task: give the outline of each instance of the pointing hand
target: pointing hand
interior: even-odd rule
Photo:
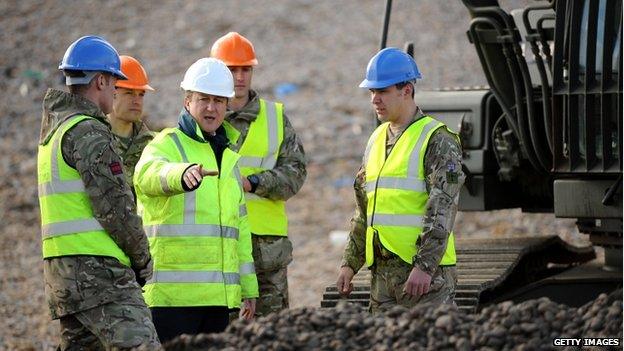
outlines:
[[[198,187],[202,180],[206,176],[216,176],[220,173],[216,170],[205,170],[201,164],[197,165],[194,165],[187,169],[183,175],[183,180],[186,185],[189,189],[194,189]]]

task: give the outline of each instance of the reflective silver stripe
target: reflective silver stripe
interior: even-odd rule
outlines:
[[[242,201],[243,196],[244,198],[243,184],[239,166],[237,165],[236,165],[233,170],[234,175],[241,188],[241,192],[242,190],[240,201]],[[241,210],[239,207],[239,217],[240,217],[244,216],[241,214]],[[246,210],[246,206],[244,210],[245,211],[244,214],[245,215],[247,214]],[[245,205],[241,205],[239,206],[243,206]]]
[[[62,135],[60,136],[55,137],[52,147],[51,154],[51,181],[54,182],[59,181],[60,178],[60,174],[58,165],[58,161],[57,157],[60,141],[62,139]],[[66,122],[64,122],[60,127],[59,125],[59,129],[64,128],[64,126]]]
[[[177,134],[173,133],[169,133],[171,134],[168,134],[174,141],[182,158],[182,161],[186,163],[188,163],[188,160],[184,150]]]
[[[247,211],[246,204],[245,206],[244,204],[239,206],[239,217],[242,217],[247,215]]]
[[[242,186],[242,179],[239,167],[237,166],[235,166],[233,170],[234,175],[239,184]]]
[[[365,150],[363,162],[365,168],[367,164],[370,154],[370,152],[377,138],[377,136],[373,137],[372,135],[369,139]]]
[[[240,282],[240,277],[238,273],[226,273],[219,271],[154,271],[152,278],[146,283],[214,283],[237,284]]]
[[[196,204],[196,190],[184,193],[184,224],[195,224]]]
[[[44,238],[58,236],[67,234],[71,234],[84,232],[104,230],[100,224],[96,219],[82,219],[76,220],[53,223],[46,225],[42,226],[42,235]]]
[[[167,175],[173,166],[170,164],[166,164],[161,170],[159,173],[159,177],[161,186],[164,193],[168,194],[172,193],[167,181]]]
[[[268,132],[268,149],[267,155],[264,159],[261,166],[265,169],[271,169],[275,167],[276,161],[276,157],[278,150],[278,119],[276,107],[276,104],[271,102],[265,102],[267,120]]]
[[[225,226],[222,226],[222,237],[227,238],[235,239],[238,240],[239,234],[238,228],[229,227]]]
[[[196,202],[196,195],[195,191],[194,191],[184,193],[184,224],[195,224]],[[178,135],[174,133],[170,133],[169,135],[174,141],[182,158],[182,162],[188,163],[188,159],[180,141]]]
[[[57,156],[59,151],[59,147],[63,134],[55,137],[52,147],[51,154],[51,182],[60,181],[60,173],[58,165],[58,160]],[[75,116],[72,116],[64,121],[57,129],[61,134],[65,128],[67,124],[74,120]]]
[[[83,183],[81,179],[76,180],[66,181],[55,181],[43,183],[38,185],[39,196],[46,196],[56,194],[67,193],[84,192],[85,188]]]
[[[424,180],[420,180],[415,178],[382,177],[378,179],[378,183],[375,181],[370,181],[366,183],[366,191],[370,193],[374,191],[376,183],[378,190],[382,188],[389,189],[404,190],[420,192],[426,192],[426,184]]]
[[[249,262],[251,263],[245,263],[240,265],[239,268],[239,273],[240,275],[251,274],[255,274],[255,267],[253,262]]]
[[[197,236],[220,237],[235,239],[237,240],[239,235],[238,229],[236,228],[224,226],[204,224],[160,224],[158,225],[147,225],[143,227],[148,237],[154,237],[159,236],[164,237],[187,236]]]
[[[236,285],[240,284],[240,277],[239,273],[224,273],[224,281],[226,285]]]
[[[263,158],[261,157],[247,156],[242,156],[239,160],[239,165],[242,167],[255,168],[259,168],[261,167],[263,162]]]
[[[440,125],[436,120],[431,120],[423,129],[415,146],[411,153],[408,163],[408,171],[407,176],[417,178],[420,165],[420,152],[427,136],[430,131]]]
[[[422,227],[422,216],[416,215],[392,214],[385,214],[375,213],[374,216],[375,225],[397,226],[416,227]],[[369,226],[371,225],[370,221],[372,216],[368,216],[367,221]]]

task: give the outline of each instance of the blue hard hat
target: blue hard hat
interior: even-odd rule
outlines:
[[[96,36],[83,36],[74,42],[67,48],[62,61],[58,68],[59,70],[82,71],[96,71],[107,72],[117,77],[117,78],[126,80],[128,78],[121,72],[121,63],[119,55],[115,48],[103,38]]]
[[[366,74],[366,78],[360,83],[359,87],[370,89],[379,89],[388,87],[400,83],[422,78],[421,74],[414,60],[411,56],[397,48],[390,47],[381,50],[376,55],[372,57],[368,64]]]

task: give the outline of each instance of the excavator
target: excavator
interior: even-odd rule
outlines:
[[[459,211],[489,211],[514,208],[530,213],[553,213],[556,218],[574,218],[579,232],[587,235],[591,246],[575,247],[554,235],[517,236],[502,238],[458,238],[456,243],[458,280],[455,301],[459,309],[469,313],[476,313],[486,306],[507,300],[517,302],[543,297],[571,306],[580,306],[595,299],[600,293],[609,293],[622,288],[622,234],[623,230],[622,193],[622,0],[557,0],[532,2],[527,7],[506,12],[495,0],[461,0],[471,19],[466,33],[479,58],[488,86],[483,88],[455,88],[416,92],[415,100],[424,111],[440,120],[460,135],[463,149],[464,172],[468,175],[459,199]],[[346,300],[367,306],[370,294],[370,270],[362,269],[354,278],[354,290]],[[334,285],[325,289],[321,307],[332,307],[342,298]],[[380,48],[385,48],[393,0],[387,0]],[[414,43],[407,42],[404,50],[413,57]]]

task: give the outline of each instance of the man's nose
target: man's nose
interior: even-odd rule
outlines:
[[[380,98],[378,93],[374,92],[372,92],[371,95],[371,101],[372,103],[376,103],[380,102]]]

